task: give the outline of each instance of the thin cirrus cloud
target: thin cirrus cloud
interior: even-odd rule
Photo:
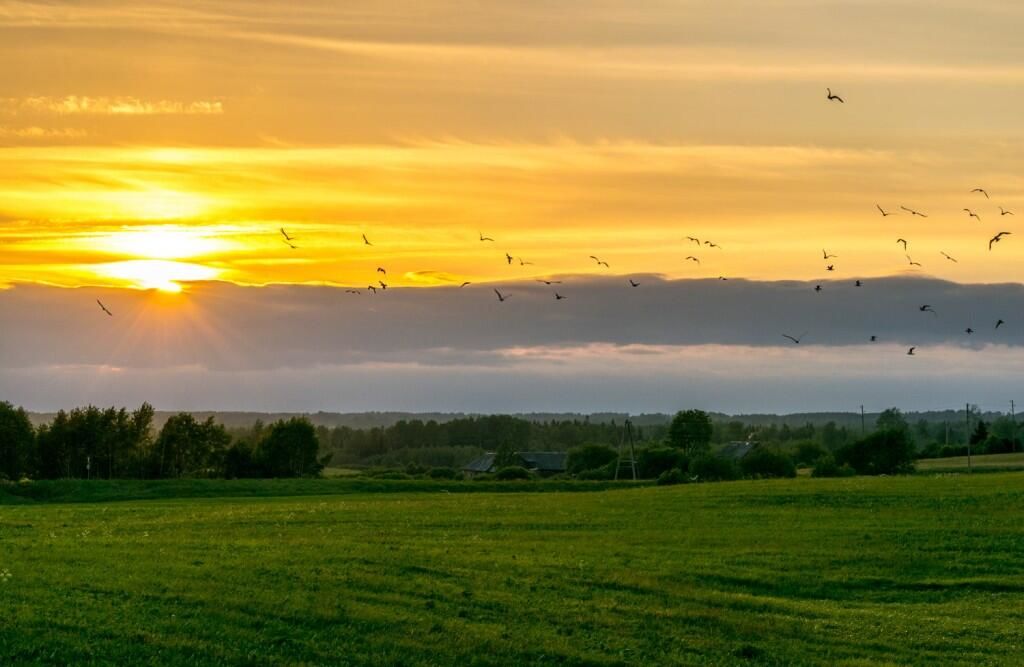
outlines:
[[[69,95],[62,97],[43,97],[9,98],[3,101],[3,107],[9,112],[36,112],[66,115],[88,114],[93,115],[215,115],[224,113],[223,102],[214,100],[200,100],[187,102],[168,100],[145,100],[130,96],[110,97],[96,97]]]

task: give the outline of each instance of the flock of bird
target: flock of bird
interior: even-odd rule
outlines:
[[[387,289],[387,269],[377,266],[375,280],[366,286],[366,291],[374,294]],[[684,240],[694,244],[700,249],[722,249],[718,243],[687,235]],[[901,245],[909,266],[922,267],[921,263],[914,260],[908,252],[908,240],[898,237],[896,244]],[[283,242],[294,251],[300,248],[294,243],[297,239],[281,227],[279,231]],[[835,264],[828,261],[839,257],[823,249],[822,253],[826,272],[835,272]],[[521,266],[528,266],[534,263],[506,252],[504,256],[507,266],[517,262]],[[989,251],[1005,237],[1012,235],[1011,231],[1000,231],[988,240]],[[928,218],[928,214],[900,204],[899,209],[913,217]],[[826,88],[827,101],[845,104],[845,99]],[[798,346],[806,336],[805,332],[797,336],[781,334],[785,338]],[[610,269],[610,263],[595,255],[590,255],[596,266]],[[970,217],[980,222],[982,217],[971,207],[965,207],[961,210]],[[985,188],[975,187],[969,193],[980,195],[990,201],[990,195]],[[499,302],[509,301],[510,295],[494,288],[494,292]],[[898,214],[877,204],[876,208],[884,218]],[[548,286],[562,285],[561,280],[538,279],[535,281]],[[929,304],[919,306],[919,311],[937,316],[936,310]],[[494,243],[496,239],[478,232],[479,243]],[[1015,215],[1012,211],[998,206],[1000,218]],[[957,259],[944,251],[940,251],[941,256],[952,263],[958,263]],[[108,316],[113,317],[113,313],[97,298],[100,309]],[[683,259],[700,265],[700,257],[690,254]],[[364,246],[374,246],[364,232],[361,238]],[[560,301],[567,298],[555,288],[554,299]],[[630,277],[628,283],[633,289],[642,284]],[[362,294],[364,290],[354,289],[345,289],[348,294]],[[906,355],[914,356],[918,346],[910,346]],[[998,319],[993,329],[998,329],[1006,323],[1003,319]],[[816,284],[813,291],[821,293],[824,289],[821,284]],[[964,330],[967,335],[975,333],[974,329],[969,326]],[[854,282],[855,287],[862,287],[865,283],[859,279]],[[870,335],[869,342],[878,342],[878,335]],[[472,283],[466,280],[458,287],[463,288]],[[719,280],[729,280],[723,276],[719,276]]]

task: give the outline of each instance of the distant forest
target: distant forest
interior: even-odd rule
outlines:
[[[90,406],[56,413],[44,419],[6,403],[0,403],[0,476],[44,478],[288,477],[317,475],[325,465],[359,467],[441,466],[456,469],[486,451],[570,451],[589,446],[618,447],[624,438],[625,414],[566,415],[412,416],[405,413],[281,415],[269,423],[254,413],[158,413],[146,403],[134,411]],[[798,463],[837,450],[886,426],[906,433],[917,457],[963,455],[969,440],[977,453],[1015,451],[1019,446],[1015,421],[999,413],[932,412],[903,414],[893,408],[877,415],[837,413],[732,416],[711,414],[710,446],[736,441],[753,441],[791,456]],[[631,416],[633,440],[638,450],[653,450],[667,445],[672,417],[668,415]],[[339,420],[363,426],[338,425]]]

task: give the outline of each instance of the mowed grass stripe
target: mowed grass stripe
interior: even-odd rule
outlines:
[[[1020,527],[1024,474],[747,482],[578,493],[400,493],[299,497],[201,498],[99,503],[0,506],[0,568],[12,574],[0,587],[0,663],[77,664],[701,664],[1017,664],[1024,647],[1024,532]]]

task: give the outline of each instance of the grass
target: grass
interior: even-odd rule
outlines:
[[[375,493],[313,483],[325,495],[186,498],[67,504],[20,497],[24,504],[0,506],[0,664],[473,665],[761,664],[766,665],[1019,664],[1024,646],[1024,532],[1020,527],[1024,474],[990,474],[744,482],[575,493],[444,493],[427,491]]]
[[[1011,453],[978,455],[971,456],[971,467],[979,471],[1004,471],[1024,469],[1024,452]],[[968,471],[968,460],[966,456],[931,459],[921,459],[916,462],[917,470],[930,473],[937,472],[947,472],[951,471],[964,472]]]

